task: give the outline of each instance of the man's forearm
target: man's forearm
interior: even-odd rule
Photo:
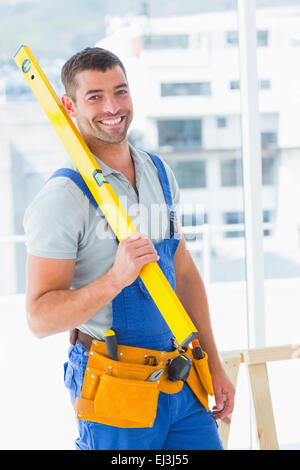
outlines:
[[[176,277],[176,292],[186,310],[198,331],[199,340],[202,347],[208,355],[209,366],[212,377],[216,406],[215,404],[213,415],[215,419],[222,419],[232,412],[234,403],[234,388],[227,376],[222,365],[215,342],[212,330],[209,312],[207,297],[204,285],[200,275],[187,249],[183,237],[174,258],[174,262]]]
[[[212,330],[209,312],[207,297],[203,282],[196,268],[193,265],[187,274],[177,281],[176,293],[186,310],[198,331],[201,347],[207,352],[209,360],[209,364],[211,372],[216,372],[223,367],[222,366],[220,358],[218,354]]]
[[[36,336],[40,338],[72,329],[84,323],[94,316],[97,312],[110,302],[121,290],[112,275],[110,270],[108,273],[87,285],[81,288],[73,290],[68,289],[58,290],[53,290],[45,293],[35,300],[34,306],[27,310],[27,316],[29,325],[31,330]]]

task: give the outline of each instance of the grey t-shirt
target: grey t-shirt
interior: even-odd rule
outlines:
[[[94,207],[74,182],[66,177],[57,177],[48,181],[26,209],[23,222],[26,236],[27,252],[33,255],[41,257],[59,259],[76,259],[74,275],[71,288],[76,289],[88,284],[105,274],[113,264],[117,248],[117,241],[105,218],[101,217]],[[100,159],[96,158],[106,179],[111,185],[124,206],[133,222],[139,231],[146,234],[154,244],[169,236],[169,216],[157,170],[151,158],[144,152],[130,146],[131,155],[134,162],[138,195],[124,175],[106,165]],[[110,302],[85,323],[77,327],[82,331],[100,340],[104,340],[104,332],[112,326],[112,303]],[[164,162],[175,207],[179,202],[179,189],[173,173],[168,165]],[[76,169],[71,160],[68,168]]]

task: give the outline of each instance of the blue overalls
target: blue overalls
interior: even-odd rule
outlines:
[[[221,450],[222,446],[217,429],[217,425],[210,411],[208,412],[195,396],[186,383],[180,392],[173,394],[159,393],[157,415],[152,428],[119,428],[89,421],[77,420],[79,432],[79,436],[75,442],[77,449],[90,450],[206,450]],[[165,351],[170,351],[174,349],[172,341],[173,334],[155,304],[139,276],[133,283],[122,290],[112,301],[112,328],[115,332],[119,344]],[[175,275],[173,259],[180,240],[174,236],[174,211],[172,197],[166,172],[162,161],[156,156],[149,153],[158,171],[166,203],[169,209],[171,218],[170,231],[170,237],[154,245],[160,258],[158,263],[173,289],[175,289]],[[88,358],[85,354],[86,350],[79,342],[69,348],[69,360],[65,365],[65,385],[70,390],[71,400],[74,406],[75,399],[80,396],[83,379]],[[68,176],[78,185],[96,208],[100,211],[99,207],[78,172],[68,169],[60,169],[51,176]]]

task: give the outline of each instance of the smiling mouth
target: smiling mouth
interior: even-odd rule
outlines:
[[[117,118],[106,119],[98,121],[100,124],[111,127],[116,126],[117,126],[124,120],[125,116],[121,116]]]

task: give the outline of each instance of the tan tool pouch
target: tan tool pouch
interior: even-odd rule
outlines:
[[[190,373],[188,378],[187,383],[190,387],[199,400],[207,410],[209,410],[208,399],[208,394],[212,396],[214,395],[214,392],[212,383],[211,376],[208,364],[208,359],[207,355],[204,351],[204,358],[197,360],[193,358],[192,350],[189,346],[185,354],[189,356],[192,360],[192,365]]]
[[[137,427],[143,426],[147,427],[153,425],[156,415],[157,403],[159,391],[157,382],[148,382],[139,380],[125,379],[107,375],[103,375],[100,382],[95,398],[94,405],[95,414],[106,420],[113,420],[120,426],[120,421],[124,421],[127,428],[128,422],[132,423]]]
[[[199,378],[204,388],[207,393],[208,394],[212,396],[214,395],[214,391],[210,372],[208,364],[208,357],[206,353],[204,351],[204,358],[198,360],[194,359],[194,366],[198,375]]]
[[[184,382],[170,382],[167,377],[167,360],[173,359],[179,355],[178,351],[166,352],[156,351],[119,345],[118,350],[120,361],[114,361],[107,357],[104,342],[94,341],[91,348],[83,382],[81,397],[76,399],[75,406],[78,418],[124,428],[131,428],[152,427],[156,416],[159,392],[176,393],[182,389]],[[145,365],[145,356],[160,356],[156,367]],[[162,368],[164,372],[158,381],[146,381],[153,372]]]
[[[75,407],[78,419],[86,420],[124,428],[135,428],[152,427],[156,416],[159,391],[170,394],[178,393],[183,387],[183,381],[171,382],[168,378],[168,362],[179,355],[179,351],[166,352],[119,345],[118,350],[120,360],[115,361],[108,358],[104,342],[94,340],[92,344],[82,386],[81,397],[76,399]],[[197,361],[193,358],[192,349],[188,347],[186,353],[192,360],[192,366],[187,383],[202,404],[209,410],[208,401],[208,394],[213,395],[213,389],[207,361],[207,355],[202,359]],[[158,381],[151,382],[146,380],[154,371],[164,368],[164,372]],[[158,357],[157,366],[145,365],[145,359],[148,355]]]

